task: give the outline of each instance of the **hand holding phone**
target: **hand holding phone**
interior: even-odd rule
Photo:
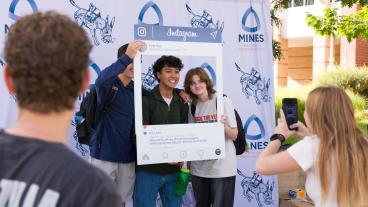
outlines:
[[[298,110],[297,99],[295,98],[283,98],[282,101],[282,109],[284,113],[285,117],[289,130],[297,130],[295,127],[294,129],[290,128],[290,124],[291,125],[298,122]]]

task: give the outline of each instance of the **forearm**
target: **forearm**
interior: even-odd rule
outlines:
[[[121,57],[115,62],[103,70],[100,74],[96,80],[96,85],[102,85],[110,80],[114,80],[120,73],[124,72],[124,71],[129,64],[133,62],[132,61],[127,55],[125,55]]]
[[[231,128],[227,126],[224,127],[224,128],[226,136],[233,140],[236,140],[238,133],[238,132],[237,128]]]
[[[175,88],[174,87],[173,92],[179,96],[180,96],[180,94],[183,90],[184,89]]]
[[[273,141],[269,142],[268,146],[263,150],[259,156],[259,159],[265,158],[269,156],[277,153],[278,152],[281,145],[281,142],[278,140]]]

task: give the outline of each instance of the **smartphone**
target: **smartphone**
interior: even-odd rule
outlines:
[[[290,128],[290,124],[291,125],[298,122],[298,108],[297,99],[295,98],[283,98],[282,101],[282,109],[284,113],[285,117],[289,130],[296,130],[296,128],[292,129]]]

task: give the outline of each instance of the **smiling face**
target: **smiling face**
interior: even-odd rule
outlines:
[[[157,77],[159,80],[161,86],[162,83],[162,85],[172,89],[175,88],[178,83],[180,76],[180,72],[178,68],[172,67],[164,66],[160,72],[157,72]]]
[[[201,96],[205,94],[207,94],[207,87],[206,83],[202,80],[200,78],[198,75],[193,75],[191,79],[190,86],[190,90],[193,94],[197,96]]]

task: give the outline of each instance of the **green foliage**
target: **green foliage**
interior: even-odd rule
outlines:
[[[338,16],[336,8],[328,7],[324,9],[323,16],[315,16],[309,13],[307,14],[306,19],[307,25],[313,28],[319,35],[324,36],[342,36],[346,37],[349,42],[354,39],[358,38],[362,38],[368,41],[368,7],[364,7],[359,11],[354,14]]]
[[[277,27],[279,26],[280,22],[280,20],[278,16],[279,10],[280,12],[283,8],[287,8],[288,4],[292,1],[290,0],[273,0],[271,4],[272,4],[272,7],[270,12],[271,14],[271,24]],[[273,59],[276,60],[280,60],[282,56],[281,47],[280,42],[273,40],[272,43]]]
[[[280,110],[282,107],[282,98],[298,98],[298,119],[305,124],[304,115],[305,105],[308,94],[312,89],[313,91],[313,86],[309,85],[302,88],[295,89],[289,88],[278,88],[276,92],[275,103],[275,110],[276,122],[280,115]],[[346,91],[352,101],[355,111],[355,118],[359,127],[366,133],[368,133],[368,116],[365,111],[368,107],[367,99],[360,95],[346,88]],[[292,144],[298,141],[298,138],[294,137],[290,137],[284,144]]]
[[[366,0],[343,0],[341,1],[342,5],[342,6],[346,6],[351,7],[354,5],[352,4],[360,4],[362,6],[368,5],[368,1]]]
[[[358,122],[363,121],[368,119],[367,115],[365,112],[365,108],[366,110],[368,106],[366,98],[347,89],[346,91],[351,100],[355,110],[355,117]]]
[[[309,13],[307,13],[306,19],[307,25],[313,28],[316,32],[322,36],[330,36],[335,37],[337,34],[337,30],[339,22],[339,17],[337,14],[337,9],[328,7],[324,9],[322,17],[315,16]]]
[[[338,27],[338,31],[341,36],[345,36],[349,42],[353,39],[360,37],[368,41],[368,7],[363,7],[362,10],[361,10],[354,14],[346,15],[341,16],[341,19]]]
[[[275,40],[272,40],[272,46],[273,56],[274,60],[280,60],[282,56],[281,47],[280,42]]]
[[[318,85],[324,85],[328,84],[332,85],[336,85],[342,88],[351,90],[354,92],[366,97],[368,100],[368,67],[352,68],[343,68],[339,67],[335,70],[334,70],[326,72],[320,76],[318,81]]]

